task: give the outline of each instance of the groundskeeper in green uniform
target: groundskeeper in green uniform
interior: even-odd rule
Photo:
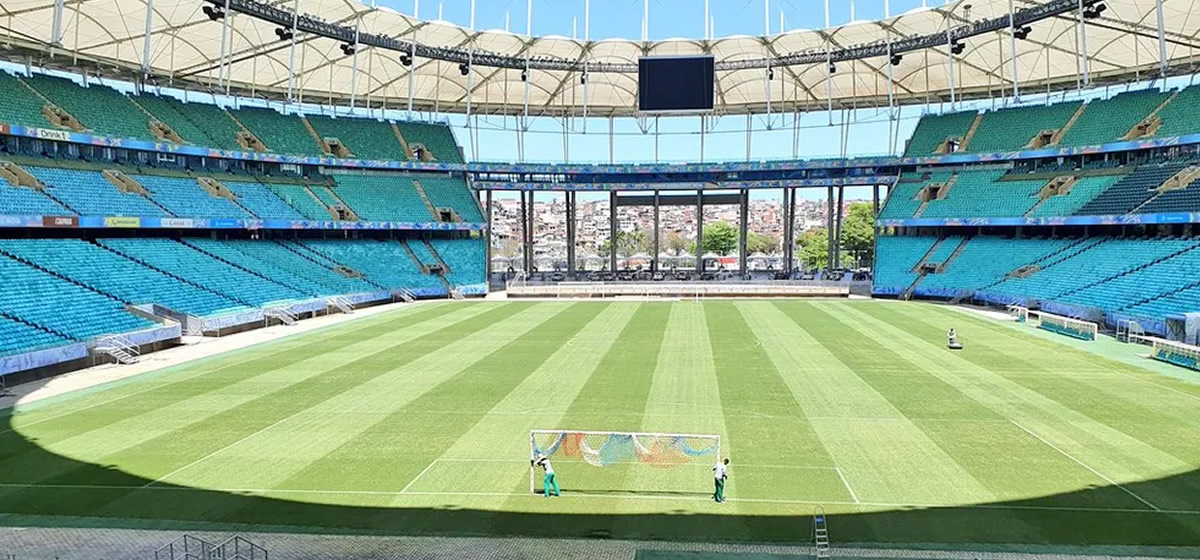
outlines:
[[[730,460],[727,456],[722,462],[719,462],[713,467],[714,475],[715,490],[713,496],[714,500],[719,503],[725,502],[724,493],[724,488],[728,475],[727,471]]]
[[[556,496],[556,497],[561,495],[555,472],[549,459],[544,455],[538,455],[534,464],[543,468],[545,473],[543,482],[544,494],[545,497]],[[553,489],[553,494],[550,493]]]

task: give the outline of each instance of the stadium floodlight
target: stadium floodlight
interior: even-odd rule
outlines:
[[[965,44],[960,42],[955,41],[951,46],[951,52],[955,55],[960,55],[964,52],[965,48]]]
[[[407,53],[401,53],[399,59],[402,65],[407,67],[411,66],[413,61],[411,55]]]
[[[458,67],[461,75],[466,77],[470,71],[470,66],[465,63],[460,63]]]
[[[206,5],[202,7],[202,11],[211,21],[218,21],[224,18],[226,14],[222,7]]]
[[[708,484],[702,488],[711,489],[711,468],[720,458],[720,435],[712,435],[559,430],[530,430],[530,460],[542,455],[551,459],[556,470],[561,473],[564,486],[568,489],[590,488],[599,485],[618,484],[630,477],[620,476],[607,477],[602,474],[586,478],[584,471],[573,466],[607,467],[623,465],[633,468],[644,466],[660,470],[691,467],[697,480],[688,480],[684,484],[689,487]],[[530,468],[530,492],[539,492],[534,466]],[[620,490],[638,490],[627,488],[601,488],[605,491]]]
[[[900,54],[895,54],[891,57],[890,62],[892,66],[899,66],[903,58]]]
[[[1033,29],[1029,26],[1024,26],[1014,31],[1013,36],[1018,39],[1022,40],[1026,40]]]

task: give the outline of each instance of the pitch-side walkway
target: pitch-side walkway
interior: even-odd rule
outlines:
[[[243,537],[266,549],[271,558],[291,560],[418,558],[424,560],[461,559],[504,560],[678,560],[732,560],[736,558],[752,558],[762,560],[798,560],[812,558],[811,547],[803,546],[682,543],[647,541],[465,537],[411,537],[240,533]],[[182,532],[126,529],[26,528],[0,528],[0,542],[7,560],[29,560],[47,558],[62,560],[143,560],[154,558],[158,548],[182,536]],[[834,546],[833,557],[842,559],[907,560],[1079,560],[1087,559],[1152,560],[1189,557],[1184,555],[1145,556],[1130,548],[1127,555],[1116,549],[1096,554],[1085,553],[901,550]],[[191,535],[216,544],[230,538],[234,533],[198,532]],[[807,532],[807,527],[800,526],[797,531]]]

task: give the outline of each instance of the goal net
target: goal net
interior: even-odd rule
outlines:
[[[1098,338],[1099,327],[1097,323],[1053,314],[1041,311],[1015,307],[1013,312],[1021,322],[1021,317],[1025,318],[1023,322],[1031,326],[1059,334],[1087,341],[1094,341]]]
[[[530,435],[530,460],[543,454],[550,459],[563,487],[578,491],[627,492],[651,491],[711,493],[711,469],[720,456],[720,436],[714,435],[556,430],[531,430]],[[540,468],[530,466],[530,491],[536,493],[542,490]],[[667,470],[685,472],[666,475]]]

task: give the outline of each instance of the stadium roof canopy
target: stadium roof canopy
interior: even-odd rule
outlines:
[[[1086,77],[1095,84],[1122,82],[1159,73],[1161,58],[1156,0],[1107,0],[1100,16],[1086,20],[1086,33],[1080,36],[1077,0],[1014,0],[1019,28],[1029,26],[1026,39],[1012,39],[1008,26],[1009,0],[962,0],[877,21],[857,21],[827,30],[794,30],[778,35],[644,41],[617,39],[586,41],[558,36],[528,37],[499,30],[474,31],[445,22],[417,20],[395,11],[352,0],[233,0],[229,18],[212,18],[208,12],[221,9],[225,0],[4,0],[0,5],[0,44],[8,59],[53,67],[69,67],[129,79],[147,73],[156,83],[280,99],[290,94],[304,102],[406,107],[411,90],[415,109],[457,112],[523,114],[539,115],[586,114],[598,116],[636,114],[636,60],[643,56],[711,53],[717,59],[717,112],[729,114],[771,111],[819,110],[831,102],[834,108],[887,105],[890,67],[897,104],[950,101],[951,89],[959,100],[1012,94],[1014,78],[1021,92],[1073,89]],[[1200,46],[1196,0],[1163,0],[1163,42],[1170,74],[1191,73]],[[298,18],[295,42],[277,36],[285,28],[267,16],[291,15],[293,6],[309,18]],[[952,66],[947,63],[951,38],[963,44]],[[403,64],[404,52],[415,52],[413,64]],[[350,48],[356,29],[360,41],[357,52]],[[836,70],[830,78],[826,56],[833,60]],[[229,22],[226,47],[222,49],[225,20]],[[888,49],[902,57],[889,65]]]

